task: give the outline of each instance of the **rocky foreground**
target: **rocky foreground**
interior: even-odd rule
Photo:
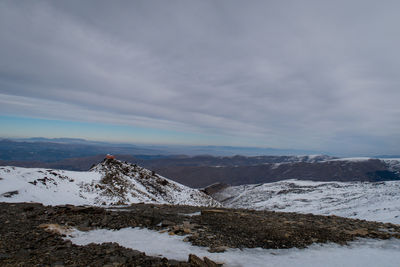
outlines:
[[[192,254],[186,262],[148,256],[139,251],[124,248],[114,243],[107,243],[100,245],[92,244],[85,246],[78,246],[63,238],[62,234],[56,232],[48,225],[55,225],[59,227],[73,227],[83,231],[99,228],[118,229],[129,227],[143,227],[160,231],[167,231],[172,235],[186,235],[185,241],[190,242],[194,245],[209,247],[210,252],[222,252],[228,248],[252,248],[256,247],[269,248],[304,248],[316,242],[321,243],[332,242],[344,245],[358,238],[374,238],[379,239],[400,238],[400,226],[388,223],[382,223],[331,216],[233,209],[145,204],[135,204],[128,207],[110,209],[67,205],[61,206],[46,206],[30,203],[0,203],[0,266],[219,266],[206,258],[201,259]]]

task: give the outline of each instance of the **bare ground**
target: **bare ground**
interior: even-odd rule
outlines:
[[[266,248],[304,248],[314,243],[334,242],[343,245],[358,238],[374,238],[379,239],[400,238],[400,225],[351,219],[334,216],[321,216],[309,214],[303,214],[247,210],[163,205],[137,204],[122,208],[105,209],[95,207],[59,206],[53,207],[30,203],[0,203],[0,266],[216,266],[214,262],[203,261],[193,256],[186,262],[180,262],[168,259],[148,256],[139,251],[124,248],[114,243],[107,243],[100,245],[77,246],[65,240],[58,234],[46,231],[41,225],[46,224],[57,224],[63,226],[72,226],[84,231],[98,228],[117,229],[128,227],[142,227],[162,231],[168,231],[172,235],[186,235],[185,241],[190,242],[194,245],[209,247],[211,252],[220,252],[227,248],[261,247]]]

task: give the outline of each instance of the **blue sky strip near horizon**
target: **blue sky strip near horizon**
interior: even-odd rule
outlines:
[[[247,146],[320,151],[350,155],[400,154],[400,39],[400,1],[345,0],[331,1],[310,0],[266,1],[211,0],[193,1],[180,0],[162,1],[157,0],[119,1],[52,1],[48,0],[26,1],[3,0],[0,4],[0,137],[69,137],[118,142],[165,144]]]
[[[2,125],[2,129],[0,132],[2,138],[28,138],[32,137],[61,138],[65,137],[72,138],[80,138],[88,140],[119,143],[156,144],[206,145],[210,145],[210,139],[214,140],[219,137],[196,134],[178,132],[167,130],[154,129],[130,126],[122,125],[115,125],[99,123],[82,122],[76,121],[54,120],[24,117],[6,116],[0,116],[0,125]]]

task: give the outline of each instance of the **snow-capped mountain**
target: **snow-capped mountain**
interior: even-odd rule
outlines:
[[[333,215],[377,221],[390,222],[400,224],[400,181],[370,182],[323,182],[292,180],[287,180],[271,183],[235,186],[226,187],[211,195],[225,206],[233,208],[243,208],[261,210],[271,210],[289,212],[309,213],[325,215]]]
[[[121,205],[140,202],[151,203],[203,206],[216,206],[220,204],[209,196],[198,190],[190,188],[163,177],[151,171],[138,166],[113,159],[105,159],[104,161],[93,167],[89,171],[81,172],[33,168],[5,167],[0,167],[0,201],[7,202],[38,202],[49,205],[67,204],[84,205]]]

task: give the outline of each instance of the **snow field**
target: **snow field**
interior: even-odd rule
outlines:
[[[283,267],[302,266],[325,267],[349,266],[354,267],[374,267],[379,266],[392,267],[398,267],[400,260],[400,240],[393,239],[387,240],[381,240],[363,239],[355,242],[351,242],[349,246],[342,246],[335,244],[315,244],[305,249],[264,249],[260,248],[246,249],[229,249],[223,253],[209,253],[205,247],[192,246],[189,242],[184,242],[182,236],[171,236],[166,233],[159,233],[148,229],[130,228],[124,228],[119,230],[110,230],[102,229],[85,232],[75,230],[67,239],[78,245],[86,245],[90,243],[95,243],[100,244],[106,242],[115,242],[125,247],[135,249],[144,252],[148,255],[153,256],[165,257],[176,260],[187,261],[189,254],[194,254],[200,257],[206,256],[216,262],[224,263],[224,266],[230,267],[249,266],[278,266]]]
[[[214,196],[227,207],[236,208],[244,208],[262,210],[271,210],[288,212],[309,213],[324,215],[335,215],[345,217],[400,224],[400,181],[374,182],[322,182],[291,180],[287,180],[271,183],[228,187]]]

